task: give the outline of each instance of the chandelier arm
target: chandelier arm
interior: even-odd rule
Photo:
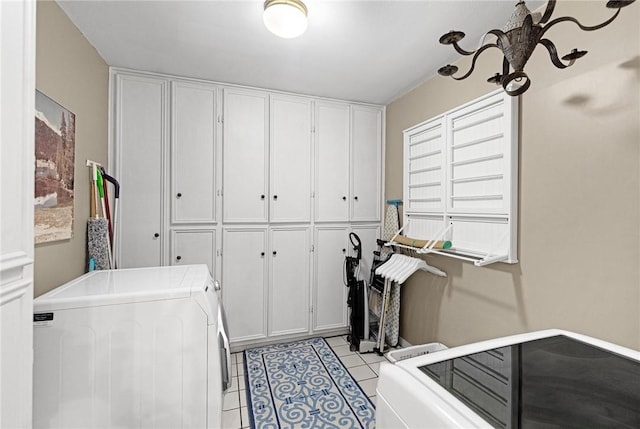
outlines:
[[[488,34],[492,34],[498,38],[503,47],[509,46],[510,44],[508,37],[503,31],[495,29],[492,29],[486,33],[484,37]],[[500,46],[496,45],[495,46],[502,50],[504,48],[500,48]]]
[[[507,76],[509,74],[510,68],[510,64],[507,58],[505,56],[503,59],[503,65],[502,76],[503,78]]]
[[[578,20],[572,17],[563,17],[557,18],[551,21],[544,27],[539,35],[541,38],[546,32],[546,31],[556,24],[562,22],[568,21],[573,22],[577,25],[584,31],[592,31],[597,30],[604,27],[614,21],[620,12],[620,9],[617,9],[616,13],[612,17],[606,21],[598,25],[594,26],[585,26],[581,24]]]
[[[547,22],[550,18],[554,10],[555,6],[556,0],[549,0],[546,7],[545,11],[540,21],[539,20],[539,24],[543,24]]]
[[[487,32],[480,38],[480,42],[477,50],[473,51],[467,51],[463,49],[455,42],[453,44],[456,51],[462,55],[466,55],[467,56],[472,55],[482,48],[487,36],[491,34],[502,40],[502,44],[508,43],[508,39],[505,33],[500,30],[493,29]]]
[[[469,76],[471,75],[474,70],[476,61],[479,55],[487,49],[488,49],[493,47],[498,48],[497,44],[492,43],[483,46],[475,52],[474,57],[473,55],[472,63],[470,68],[464,76],[458,77],[451,75],[452,78],[456,80],[461,80],[465,79]]]
[[[541,44],[548,50],[552,63],[558,68],[563,69],[568,67],[572,65],[576,60],[572,60],[567,64],[563,63],[558,56],[556,46],[548,39],[542,39],[538,42]]]
[[[452,44],[454,48],[459,54],[467,56],[472,55],[478,51],[467,51],[461,48],[457,43],[458,42],[453,42]]]

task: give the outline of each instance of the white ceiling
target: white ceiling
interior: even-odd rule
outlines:
[[[468,36],[460,45],[469,50],[475,49],[481,35],[491,28],[501,28],[512,13],[516,0],[378,1],[348,0],[305,0],[309,13],[309,28],[298,39],[282,39],[268,32],[262,22],[263,0],[204,1],[151,1],[57,0],[61,7],[109,65],[347,100],[386,104],[400,96],[434,75],[439,67],[458,58],[452,47],[440,45],[437,38],[451,30],[463,30]],[[527,4],[531,10],[543,4],[543,0],[535,0]]]

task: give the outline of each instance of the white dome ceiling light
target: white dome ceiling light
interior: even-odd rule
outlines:
[[[307,9],[303,2],[299,0],[266,0],[264,4],[264,11],[263,18],[265,25],[271,32],[280,37],[285,38],[294,38],[299,36],[305,32],[307,27]]]

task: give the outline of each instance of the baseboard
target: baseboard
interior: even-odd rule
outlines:
[[[306,339],[316,337],[329,337],[348,334],[349,332],[348,328],[337,328],[309,334],[310,333],[287,335],[267,338],[259,340],[238,341],[230,343],[230,352],[233,353],[241,352],[247,349],[288,342]]]
[[[398,341],[399,347],[405,348],[414,345],[412,344],[403,338],[401,337],[399,337],[399,343]]]

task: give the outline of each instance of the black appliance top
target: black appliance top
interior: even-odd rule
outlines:
[[[420,370],[436,381],[492,425],[497,428],[640,428],[640,362],[565,336],[560,335],[494,349],[420,367]]]

